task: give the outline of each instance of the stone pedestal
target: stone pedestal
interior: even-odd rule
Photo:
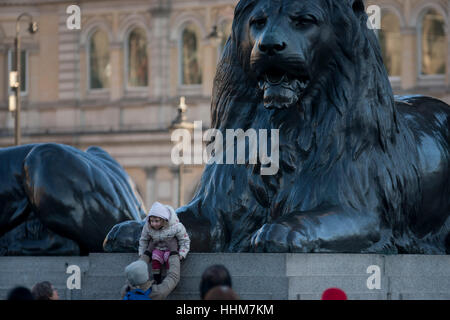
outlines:
[[[168,298],[178,300],[199,299],[199,282],[204,269],[213,264],[224,264],[232,275],[233,287],[242,299],[280,299],[303,300],[320,299],[322,291],[330,287],[341,287],[347,294],[349,299],[379,300],[440,299],[450,299],[450,256],[409,255],[317,254],[252,254],[248,253],[236,254],[191,253],[186,260],[182,262],[182,270],[181,280],[176,289]],[[120,299],[119,291],[125,282],[124,267],[137,258],[137,254],[112,254],[100,253],[82,257],[0,257],[0,299],[5,299],[9,289],[17,285],[31,286],[37,282],[47,280],[53,283],[62,299]],[[67,290],[67,279],[72,275],[65,272],[70,265],[79,266],[81,275],[81,290]]]

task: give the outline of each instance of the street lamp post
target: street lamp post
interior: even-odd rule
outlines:
[[[222,40],[223,34],[222,32],[218,30],[218,26],[216,25],[214,25],[211,31],[206,37],[207,40],[212,40],[216,46],[218,46]]]
[[[28,30],[32,35],[38,31],[38,27],[37,23],[33,21],[31,15],[27,13],[23,13],[19,15],[16,21],[16,33],[15,44],[16,62],[15,75],[10,75],[10,81],[15,78],[15,83],[11,83],[11,87],[15,90],[16,96],[15,102],[13,103],[10,97],[10,105],[14,103],[15,115],[15,145],[17,146],[21,144],[21,128],[20,123],[21,101],[21,74],[21,50],[20,27],[20,22],[21,18],[26,17],[29,21],[29,25]],[[11,106],[10,109],[14,109]]]
[[[185,97],[181,97],[180,102],[178,108],[178,115],[172,123],[170,127],[171,131],[178,129],[182,129],[193,130],[194,128],[194,123],[188,122],[186,116],[187,106],[185,102]],[[182,207],[184,200],[184,164],[185,163],[181,162],[178,167],[178,207]]]

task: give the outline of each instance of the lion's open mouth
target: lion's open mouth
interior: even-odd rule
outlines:
[[[302,97],[306,91],[310,82],[309,77],[305,75],[299,76],[273,68],[271,68],[262,73],[258,78],[258,83],[259,87],[264,93],[264,106],[268,109],[281,109],[288,108],[297,103]]]

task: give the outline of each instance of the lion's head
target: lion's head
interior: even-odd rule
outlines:
[[[333,30],[333,24],[329,22],[327,11],[322,5],[320,1],[258,1],[253,7],[246,18],[248,22],[245,27],[246,41],[250,50],[250,75],[257,79],[259,88],[263,93],[264,106],[269,109],[276,108],[287,108],[300,102],[313,93],[319,78],[333,58],[333,50],[335,46],[335,38]]]
[[[264,121],[263,109],[270,119],[278,118],[278,123],[290,121],[296,126],[303,122],[303,131],[307,136],[304,143],[307,148],[311,143],[313,128],[308,128],[309,124],[315,127],[323,125],[330,126],[328,133],[341,130],[351,121],[355,123],[362,134],[375,137],[385,146],[387,139],[392,139],[396,128],[393,95],[382,60],[381,53],[375,33],[367,27],[367,16],[362,0],[241,0],[236,8],[232,34],[228,42],[216,76],[212,107],[212,125],[217,128],[251,127],[257,121]]]

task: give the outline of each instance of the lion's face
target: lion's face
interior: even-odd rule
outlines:
[[[247,31],[242,40],[248,42],[241,46],[248,48],[250,61],[250,74],[257,80],[259,88],[264,92],[264,106],[269,109],[283,109],[298,104],[313,92],[316,75],[320,74],[327,65],[332,53],[333,34],[331,26],[327,22],[323,1],[313,0],[286,0],[282,1],[266,0],[259,0],[247,16]]]

